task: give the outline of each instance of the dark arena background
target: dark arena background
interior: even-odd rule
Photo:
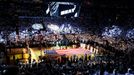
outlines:
[[[134,0],[0,0],[0,75],[134,75],[134,57],[133,59],[134,53]]]

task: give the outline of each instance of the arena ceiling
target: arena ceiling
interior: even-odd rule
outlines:
[[[111,25],[115,24],[123,26],[133,26],[134,24],[134,3],[133,5],[134,1],[132,0],[64,0],[66,1],[75,2],[79,2],[81,3],[81,7],[79,19],[83,20],[81,21],[83,26],[87,24],[84,23],[87,23],[89,25]],[[47,4],[49,1],[64,1],[62,0],[9,0],[0,0],[0,26],[12,26],[16,27],[17,24],[19,20],[18,17],[21,16],[34,16],[49,17],[49,16],[45,14],[47,7],[48,7]]]

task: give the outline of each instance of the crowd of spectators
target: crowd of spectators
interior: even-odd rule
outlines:
[[[8,66],[2,70],[1,71],[1,75],[134,75],[134,74],[133,70],[134,66],[133,64],[131,67],[126,66],[125,64],[112,62],[113,61],[102,61],[104,60],[99,61],[87,60],[87,58],[82,58],[69,60],[67,57],[64,56],[63,55],[61,60],[57,60],[50,58],[44,57],[46,58],[44,58],[39,62],[37,63],[34,59],[33,62],[30,64],[22,64],[18,63],[14,66]]]

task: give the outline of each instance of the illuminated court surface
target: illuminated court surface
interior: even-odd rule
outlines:
[[[62,49],[52,50],[46,51],[46,54],[52,54],[65,55],[69,56],[72,55],[80,55],[91,54],[90,50],[86,50],[82,48],[74,48],[70,49]]]
[[[36,50],[39,48],[30,48],[31,53],[32,57],[32,59],[38,60],[40,58],[38,57],[42,55],[43,56],[48,56],[54,58],[52,57],[57,57],[55,58],[62,56],[63,55],[70,56],[68,57],[73,56],[75,55],[79,57],[79,58],[86,55],[93,57],[94,57],[94,54],[93,47],[89,48],[91,49],[86,49],[82,47],[77,48],[75,47],[76,48],[72,47],[66,47],[62,46],[64,47],[53,47],[45,49],[46,48],[42,48],[42,52],[41,50]]]

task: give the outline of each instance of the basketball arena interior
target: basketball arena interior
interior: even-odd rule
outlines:
[[[134,75],[134,16],[134,0],[0,0],[0,75]]]

